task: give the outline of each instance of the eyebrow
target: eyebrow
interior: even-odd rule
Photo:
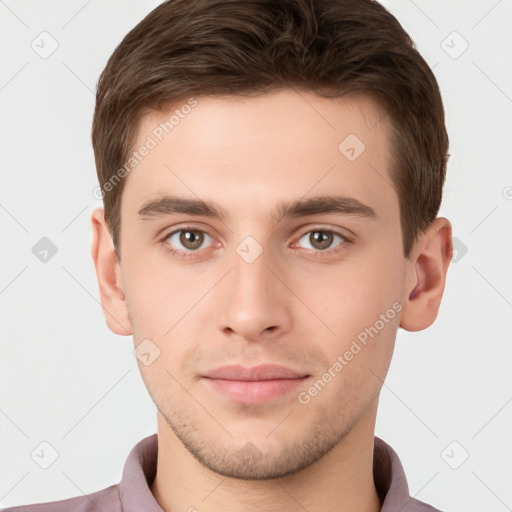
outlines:
[[[288,202],[283,201],[277,204],[273,217],[280,221],[285,218],[294,218],[319,214],[338,214],[354,216],[376,220],[378,216],[374,209],[354,198],[336,195],[314,197]],[[225,210],[213,203],[199,199],[185,198],[177,196],[164,195],[165,196],[150,200],[143,204],[138,211],[138,215],[141,220],[148,220],[165,216],[180,214],[186,214],[196,216],[203,216],[213,218],[226,222],[228,216]]]

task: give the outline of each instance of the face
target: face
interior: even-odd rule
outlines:
[[[239,478],[268,478],[288,475],[317,461],[374,411],[379,392],[389,364],[402,309],[408,261],[403,256],[398,197],[388,176],[391,163],[386,121],[378,105],[368,97],[321,98],[313,94],[286,90],[252,99],[199,97],[194,107],[182,109],[169,134],[161,128],[173,112],[147,115],[141,122],[135,147],[153,146],[128,175],[121,201],[120,275],[135,345],[143,344],[146,359],[138,364],[148,390],[168,428],[200,462],[218,473]]]

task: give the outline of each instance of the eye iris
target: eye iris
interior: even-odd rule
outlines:
[[[180,244],[181,242],[185,248],[189,249],[195,249],[199,248],[202,244],[204,240],[204,235],[199,232],[188,230],[186,231],[182,231],[180,235]]]
[[[319,249],[326,249],[332,244],[333,240],[333,233],[326,232],[322,231],[315,231],[310,234],[310,241],[312,245]]]

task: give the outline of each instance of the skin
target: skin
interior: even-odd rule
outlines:
[[[357,96],[329,99],[288,89],[255,98],[199,97],[197,106],[128,175],[121,201],[121,263],[117,260],[101,207],[92,212],[92,250],[106,322],[117,335],[133,335],[135,347],[148,337],[161,353],[149,366],[137,362],[148,390],[158,410],[158,470],[151,489],[163,510],[176,512],[194,507],[202,512],[219,510],[314,511],[348,510],[373,511],[381,509],[372,477],[373,436],[379,395],[392,355],[397,329],[422,330],[432,324],[437,316],[451,255],[451,224],[440,216],[420,235],[409,259],[403,256],[398,197],[389,177],[390,159],[387,121],[380,106],[369,97]],[[202,376],[210,370],[230,363],[251,367],[264,363],[280,364],[308,375],[296,390],[262,404],[237,403],[214,390]],[[374,209],[375,218],[344,213],[317,213],[278,220],[274,210],[279,202],[342,194]],[[137,213],[145,203],[164,194],[213,202],[226,212],[225,220],[183,213],[141,218]],[[374,325],[395,303],[401,309],[306,405],[298,400],[298,392],[308,390],[366,328]],[[159,123],[170,117],[168,112],[154,112],[143,118],[134,147],[140,147]],[[350,162],[337,147],[350,134],[355,134],[367,146],[357,159]],[[235,250],[250,235],[263,252],[250,264]],[[185,227],[199,233],[199,249],[179,235],[167,236]],[[312,237],[319,230],[328,238],[324,246]],[[329,230],[339,231],[343,237],[329,237]],[[256,246],[245,246],[252,255]]]

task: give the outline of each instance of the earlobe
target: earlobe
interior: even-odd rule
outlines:
[[[102,208],[96,208],[91,215],[92,236],[91,241],[91,254],[94,262],[100,294],[101,303],[107,324],[111,331],[120,335],[132,335],[132,330],[124,293],[122,286],[122,281],[119,263],[108,227],[104,217],[104,212]]]
[[[419,238],[411,254],[400,326],[404,329],[410,331],[418,331],[429,327],[436,319],[444,290],[447,272],[453,254],[451,224],[447,219],[440,217],[435,219],[429,227]]]

